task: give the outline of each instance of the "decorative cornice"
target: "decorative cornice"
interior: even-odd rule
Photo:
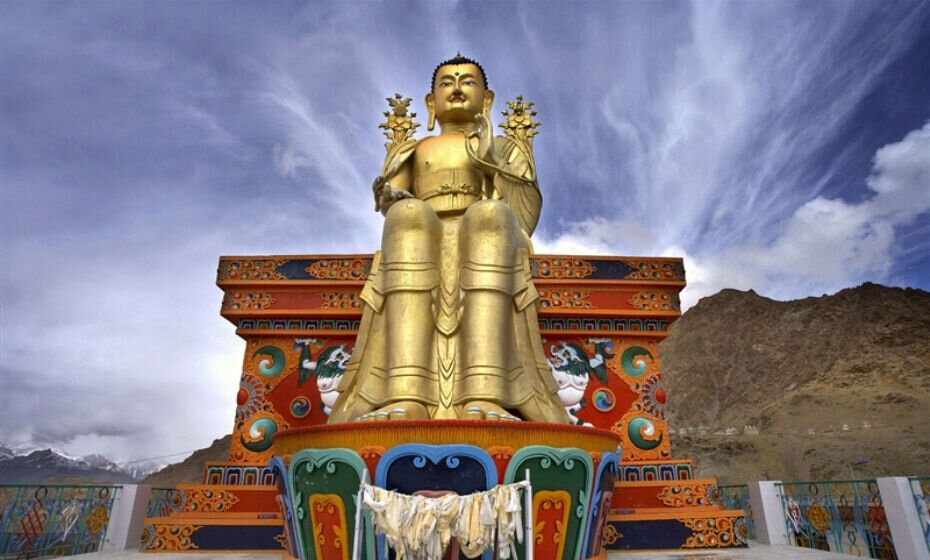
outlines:
[[[369,254],[344,255],[229,256],[220,258],[217,282],[222,285],[234,282],[301,281],[334,282],[358,282],[367,279],[373,256]],[[669,258],[580,256],[563,255],[534,255],[530,260],[532,278],[540,282],[583,282],[604,281],[647,284],[663,283],[683,287],[685,282],[684,266],[681,259]]]

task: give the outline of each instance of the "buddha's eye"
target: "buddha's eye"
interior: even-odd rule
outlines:
[[[476,81],[474,80],[467,80],[463,83],[466,85],[476,85]]]
[[[443,81],[438,84],[442,87],[449,87],[453,85],[451,81]]]

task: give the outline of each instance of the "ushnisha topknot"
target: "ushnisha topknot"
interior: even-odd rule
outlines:
[[[489,86],[486,74],[482,66],[476,61],[463,56],[458,52],[455,57],[444,61],[437,65],[433,72],[430,87],[430,91],[433,91],[435,83],[435,79],[439,69],[440,68],[445,65],[470,64],[474,64],[479,70],[483,79],[485,89],[489,88]]]

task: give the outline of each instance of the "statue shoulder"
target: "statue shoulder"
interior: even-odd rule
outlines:
[[[399,93],[395,93],[393,97],[385,98],[389,105],[389,110],[383,113],[387,120],[380,124],[379,128],[383,129],[388,141],[385,145],[387,152],[382,169],[381,176],[388,179],[398,173],[414,152],[419,141],[412,138],[416,130],[420,125],[412,119],[417,115],[408,111],[412,98],[405,98]]]
[[[381,175],[386,178],[396,175],[405,164],[410,161],[418,146],[424,139],[410,140],[400,143],[392,145],[388,151],[382,168]]]
[[[521,227],[528,235],[532,235],[538,222],[541,211],[542,197],[537,181],[532,153],[526,153],[532,148],[508,137],[498,136],[495,140],[495,149],[497,153],[499,170],[493,177],[494,189],[513,211]]]
[[[524,178],[529,181],[535,181],[535,176],[532,158],[532,153],[526,153],[525,149],[511,138],[504,136],[495,136],[495,150],[498,157],[499,165],[508,172],[518,177]]]

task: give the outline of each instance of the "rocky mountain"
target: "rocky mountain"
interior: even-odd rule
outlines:
[[[76,458],[52,449],[16,450],[0,445],[0,484],[28,484],[57,482],[78,483],[129,483],[138,481],[150,473],[158,469],[160,465],[149,463],[133,463],[121,466],[98,454]]]
[[[698,476],[717,476],[722,483],[740,483],[751,479],[814,480],[872,476],[930,474],[930,438],[926,437],[930,413],[930,293],[913,289],[889,288],[869,283],[831,295],[778,303],[749,291],[725,290],[703,299],[672,326],[669,337],[660,347],[674,457],[694,456]]]

